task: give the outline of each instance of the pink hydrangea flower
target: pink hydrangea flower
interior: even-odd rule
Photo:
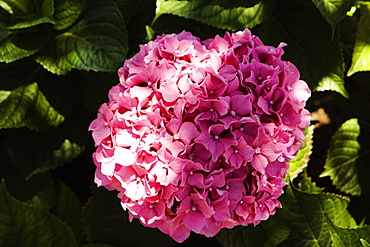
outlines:
[[[223,228],[231,228],[238,225],[258,224],[276,212],[281,205],[278,199],[283,192],[284,180],[289,166],[288,162],[295,156],[304,138],[302,129],[309,125],[310,115],[304,107],[311,93],[306,83],[299,79],[299,72],[292,63],[281,60],[284,44],[274,47],[265,45],[247,29],[233,34],[226,32],[224,36],[202,41],[188,32],[159,36],[153,41],[141,46],[139,52],[125,62],[118,72],[120,83],[109,90],[109,102],[101,105],[97,118],[90,125],[97,148],[93,156],[97,167],[95,181],[100,186],[117,191],[123,208],[129,212],[130,219],[137,218],[145,226],[158,228],[178,242],[183,242],[193,232],[210,237],[215,235]]]

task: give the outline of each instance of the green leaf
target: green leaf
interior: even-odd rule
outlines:
[[[370,54],[370,3],[366,2],[362,2],[361,9],[361,15],[357,31],[355,45],[353,54],[352,59],[352,63],[347,75],[350,76],[357,72],[364,71],[370,71],[370,64],[369,60]]]
[[[38,70],[43,69],[40,65],[34,62],[33,59],[28,58],[22,59],[18,61],[10,63],[0,63],[0,70],[1,92],[9,94],[13,90],[20,86],[31,84],[36,80],[35,76]],[[2,100],[0,98],[0,103]]]
[[[298,181],[295,180],[297,188],[298,189],[304,192],[312,193],[313,192],[323,192],[321,191],[324,189],[317,187],[315,182],[312,182],[311,177],[310,178],[307,174],[306,167],[303,172],[299,174],[299,175],[297,178]]]
[[[264,42],[277,45],[281,42],[285,42],[289,45],[285,49],[286,53],[283,58],[292,62],[297,66],[301,73],[301,78],[307,82],[312,90],[320,91],[329,90],[336,91],[347,98],[348,94],[344,86],[343,71],[343,60],[338,32],[336,31],[332,37],[332,28],[323,18],[313,3],[309,0],[281,0],[274,10],[270,19],[262,23],[256,31]]]
[[[193,19],[218,28],[235,30],[247,28],[251,28],[259,24],[267,17],[275,3],[275,1],[268,0],[254,1],[240,1],[218,0],[177,1],[173,0],[166,1],[162,0],[157,0],[156,18],[163,14],[172,14],[187,18]]]
[[[1,0],[1,2],[5,2],[10,8],[12,13],[11,24],[12,25],[7,28],[12,29],[20,29],[38,25],[45,23],[55,24],[52,16],[54,12],[53,4],[53,0],[36,0],[32,1],[26,0]]]
[[[12,153],[15,163],[24,176],[28,179],[34,175],[54,169],[63,165],[78,156],[82,151],[84,147],[82,145],[72,142],[68,139],[60,140],[62,138],[58,131],[39,133],[27,131],[22,129],[18,132],[12,134],[13,138],[20,138],[22,134],[26,137],[17,145],[16,141],[8,141],[12,147]]]
[[[312,0],[315,4],[322,14],[324,16],[334,29],[337,24],[343,19],[354,4],[356,2],[353,0],[339,0],[341,1],[335,0]]]
[[[37,175],[27,180],[22,175],[14,165],[10,155],[9,150],[4,144],[4,142],[0,142],[0,150],[2,169],[0,169],[0,178],[4,178],[7,182],[8,187],[8,191],[17,199],[23,202],[25,202],[41,209],[49,210],[56,205],[56,192],[53,179],[49,173],[45,173]]]
[[[16,154],[14,158],[17,165],[24,175],[26,175],[27,179],[36,174],[42,173],[56,168],[65,164],[69,162],[76,157],[83,151],[84,147],[76,143],[71,142],[69,139],[65,139],[62,143],[52,143],[52,138],[45,135],[49,134],[42,134],[41,136],[33,135],[28,135],[25,143],[32,146],[31,137],[36,137],[33,141],[34,145],[36,144],[43,145],[36,151],[34,147],[30,148],[24,152],[25,157],[19,157]],[[53,144],[52,147],[56,144],[60,146],[53,150],[50,146],[46,146],[45,143]],[[20,147],[25,147],[25,144],[21,144],[18,149],[14,152],[19,154],[21,152]],[[26,160],[32,156],[32,154],[34,154],[34,161]],[[37,163],[42,162],[44,163]]]
[[[357,247],[368,246],[368,243],[365,241],[370,241],[370,226],[357,227],[351,228],[347,228],[339,227],[330,220],[330,218],[327,218],[328,223],[331,237],[333,242],[332,246],[335,247]]]
[[[81,78],[80,85],[84,89],[79,95],[79,103],[87,109],[96,114],[97,109],[105,102],[107,101],[107,93],[113,86],[117,84],[117,75],[112,73],[98,73],[88,72],[83,74],[78,77]]]
[[[284,211],[283,217],[279,220],[285,221],[290,227],[290,234],[287,240],[282,243],[282,246],[296,247],[317,246],[328,246],[331,244],[331,240],[329,232],[329,227],[324,214],[327,214],[335,224],[345,227],[352,227],[356,225],[354,220],[347,210],[348,200],[342,197],[333,194],[319,193],[315,192],[311,193],[300,191],[290,184],[286,187],[285,194],[279,199],[282,203],[282,211]]]
[[[72,69],[100,71],[103,72],[116,72],[123,63],[127,52],[127,36],[124,23],[123,18],[115,3],[109,0],[107,1],[94,1],[89,3],[80,17],[80,21],[78,22],[68,30],[60,35],[56,36],[55,41],[47,48],[43,54],[36,59],[46,69],[51,72],[59,75],[63,75],[67,73]]]
[[[42,246],[69,247],[78,246],[72,232],[66,225],[55,216],[46,211],[34,207],[26,203],[21,203],[9,194],[6,189],[4,180],[2,180],[0,187],[0,246],[38,247]]]
[[[360,238],[360,241],[363,247],[370,247],[370,244],[366,241],[364,239]]]
[[[298,176],[298,174],[302,172],[305,167],[307,166],[309,159],[310,156],[312,152],[312,147],[314,126],[313,125],[306,127],[304,131],[305,137],[305,139],[301,148],[298,152],[296,158],[291,160],[289,163],[290,163],[289,174],[290,179],[294,180],[293,179]]]
[[[0,119],[0,128],[18,128],[26,126],[31,129],[38,130],[44,130],[54,126],[58,126],[65,118],[57,112],[49,103],[38,87],[37,83],[33,83],[26,86],[22,86],[10,92],[6,98],[4,97],[0,104],[0,115],[2,116]],[[3,96],[9,92],[3,90],[2,94]]]
[[[82,245],[82,247],[115,247],[117,246],[106,244],[95,243],[92,243],[88,244]]]
[[[82,210],[82,206],[79,201],[76,195],[72,192],[70,188],[65,185],[64,183],[59,180],[56,180],[55,185],[56,185],[57,197],[56,206],[53,208],[52,212],[68,225],[73,232],[79,244],[83,241],[84,234],[81,219]]]
[[[34,54],[38,50],[37,48],[31,49],[27,49],[17,46],[12,38],[14,36],[5,26],[0,23],[0,62],[4,62],[9,63]]]
[[[0,7],[0,62],[5,62],[9,63],[31,55],[41,49],[49,40],[51,33],[51,27],[47,25],[30,26],[31,27],[14,30],[10,29],[9,28],[11,21],[11,16]],[[0,1],[0,5],[5,3]]]
[[[10,91],[0,91],[0,102],[4,101],[11,93]]]
[[[37,174],[51,170],[64,165],[80,155],[83,150],[88,138],[91,138],[87,129],[89,124],[92,120],[89,112],[82,108],[77,108],[72,111],[67,119],[57,128],[53,128],[47,131],[41,132],[33,131],[25,128],[10,130],[4,132],[5,138],[5,142],[15,164],[20,172],[28,179]]]
[[[119,246],[132,247],[145,247],[149,246],[154,247],[167,247],[174,246],[175,242],[168,236],[162,233],[157,229],[150,228],[142,226],[137,219],[130,223],[127,216],[128,213],[123,210],[117,197],[117,192],[108,191],[104,188],[93,188],[93,195],[89,200],[83,212],[83,222],[85,223],[87,235],[87,240],[92,243],[102,243]]]
[[[146,36],[146,40],[150,41],[151,40],[154,38],[155,31],[149,26],[147,26],[145,27],[147,35]]]
[[[359,157],[360,145],[357,140],[360,133],[360,127],[356,118],[345,121],[333,136],[328,152],[326,162],[324,167],[324,171],[320,176],[322,177],[329,176],[337,188],[346,193],[353,195],[360,195],[362,191],[359,181],[356,161]]]
[[[277,215],[271,217],[267,220],[263,222],[256,226],[251,225],[247,226],[238,226],[231,229],[222,229],[219,234],[216,235],[216,237],[221,244],[225,247],[260,246],[266,247],[268,246],[272,247],[277,245],[287,239],[290,233],[290,229],[286,222],[281,220],[278,214],[281,212],[277,212]]]
[[[81,13],[85,4],[85,0],[54,0],[54,15],[53,15],[55,22],[54,29],[58,30],[62,30],[67,28],[73,24],[79,16]]]

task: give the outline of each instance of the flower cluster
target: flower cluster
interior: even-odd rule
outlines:
[[[247,29],[242,31],[202,41],[188,32],[159,36],[153,41],[141,46],[139,52],[130,59],[126,60],[123,67],[118,70],[120,82],[109,91],[109,101],[100,107],[97,118],[90,125],[97,149],[93,156],[96,167],[95,183],[110,190],[117,190],[123,208],[129,212],[130,219],[138,218],[143,225],[158,228],[178,242],[184,241],[192,231],[207,236],[214,236],[223,228],[231,228],[237,225],[257,224],[275,213],[276,208],[281,206],[278,197],[283,193],[284,179],[289,165],[288,161],[295,156],[304,138],[302,129],[309,125],[310,115],[304,107],[311,93],[306,83],[299,79],[299,71],[292,63],[281,60],[284,44],[274,47],[265,45]]]

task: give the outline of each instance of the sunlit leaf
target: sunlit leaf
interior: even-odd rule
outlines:
[[[257,33],[266,44],[270,44],[277,45],[281,42],[285,42],[289,45],[283,49],[287,52],[283,58],[292,62],[297,66],[301,74],[301,78],[307,82],[312,90],[320,91],[329,90],[336,91],[347,98],[348,94],[344,86],[343,64],[343,60],[338,32],[335,32],[333,36],[331,27],[321,15],[314,4],[309,0],[281,0],[274,10],[270,19],[262,23]]]
[[[94,1],[89,3],[80,17],[80,21],[73,25],[70,29],[56,37],[54,42],[45,50],[42,55],[37,58],[38,62],[51,72],[59,75],[63,75],[67,73],[72,69],[100,71],[105,72],[116,72],[118,68],[122,65],[126,55],[127,49],[127,36],[124,23],[123,18],[115,3],[109,0],[107,1]]]
[[[324,172],[320,175],[321,177],[328,176],[332,179],[334,185],[342,191],[354,195],[360,195],[362,190],[358,180],[358,173],[356,161],[359,157],[358,153],[360,149],[360,145],[357,140],[360,133],[360,127],[356,118],[345,121],[333,136],[327,156]]]
[[[254,1],[242,1],[214,0],[210,1],[208,0],[178,1],[172,0],[166,1],[162,0],[158,0],[156,13],[158,17],[162,14],[171,14],[193,19],[219,28],[238,30],[238,29],[251,28],[261,23],[268,15],[274,5],[275,1],[270,0]]]
[[[302,172],[305,167],[306,167],[309,160],[309,158],[312,152],[312,143],[314,127],[315,126],[311,125],[304,130],[305,137],[306,137],[301,148],[298,152],[296,158],[291,160],[289,163],[290,163],[289,174],[290,179],[294,179],[298,174]]]
[[[339,227],[330,220],[330,218],[327,218],[328,223],[331,237],[333,242],[332,246],[335,247],[358,247],[367,246],[367,241],[370,241],[370,226],[357,227],[351,228],[347,228]]]
[[[52,126],[58,126],[65,118],[55,110],[49,103],[43,94],[39,89],[37,83],[33,83],[26,86],[20,87],[10,92],[4,91],[3,90],[2,95],[8,94],[7,97],[2,97],[3,99],[0,103],[0,128],[18,128],[26,126],[31,129],[40,130],[44,130],[49,128]]]
[[[11,93],[11,91],[0,91],[0,102],[4,101]]]
[[[306,169],[307,171],[306,167],[303,172],[298,175],[298,181],[295,180],[294,182],[296,183],[297,189],[301,190],[301,191],[310,193],[315,192],[322,192],[323,189],[318,187],[317,187],[316,183],[312,181],[312,178],[308,176]]]
[[[370,245],[368,242],[361,238],[360,237],[360,241],[363,247],[369,247]]]
[[[12,13],[11,24],[8,28],[11,29],[17,29],[26,28],[37,25],[45,23],[55,24],[52,16],[54,12],[53,4],[53,0],[36,0],[32,1],[26,0],[1,0],[4,2],[10,7]]]
[[[370,2],[362,2],[361,11],[361,15],[357,30],[356,39],[354,50],[352,58],[352,63],[347,75],[350,76],[357,72],[364,71],[370,71],[370,63],[369,59],[370,55]]]
[[[85,0],[54,0],[54,15],[53,15],[55,22],[54,29],[61,30],[67,28],[73,24],[82,12],[85,2]]]
[[[315,246],[319,247],[324,246],[330,246],[331,241],[328,224],[325,215],[326,213],[334,223],[340,226],[347,227],[352,227],[356,225],[354,220],[347,210],[348,200],[340,196],[332,194],[320,193],[316,192],[310,193],[301,191],[289,184],[286,188],[285,193],[280,200],[282,203],[282,211],[286,211],[283,219],[290,227],[290,235],[282,244],[282,246],[297,247]]]
[[[40,247],[41,246],[69,247],[78,246],[72,232],[64,223],[55,216],[45,210],[39,209],[28,204],[20,202],[9,194],[6,189],[4,180],[2,180],[0,187],[0,246]]]
[[[126,246],[145,247],[149,246],[154,247],[167,247],[174,246],[175,243],[169,236],[162,233],[157,229],[145,227],[143,226],[136,220],[130,223],[128,219],[128,213],[123,210],[117,197],[117,192],[112,192],[108,191],[104,188],[93,188],[93,195],[89,200],[83,213],[83,218],[86,228],[88,241],[92,243],[101,243],[119,246]]]
[[[353,0],[339,0],[341,1],[335,0],[313,0],[313,1],[322,14],[332,26],[333,28],[343,19],[354,4],[356,2]]]

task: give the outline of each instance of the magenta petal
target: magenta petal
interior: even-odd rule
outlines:
[[[237,169],[239,169],[243,163],[244,161],[242,157],[240,155],[236,154],[234,156],[233,154],[230,158],[230,164]]]
[[[216,100],[212,102],[213,104],[213,109],[217,111],[220,116],[222,116],[226,114],[228,112],[229,106],[225,100]]]
[[[258,100],[258,105],[263,111],[263,112],[267,114],[271,114],[270,110],[269,109],[269,102],[264,98],[260,97]]]
[[[229,178],[226,183],[229,188],[228,194],[229,198],[235,201],[237,201],[241,200],[243,193],[244,195],[246,190],[245,187],[243,185],[244,179],[236,178]]]
[[[250,95],[235,95],[231,97],[231,109],[236,113],[242,115],[246,115],[250,113],[252,109],[251,100],[252,95],[248,94]]]
[[[197,209],[203,214],[205,218],[209,218],[215,213],[213,209],[212,209],[208,203],[206,203],[204,198],[198,198],[200,199],[195,199],[195,202],[197,206]]]
[[[203,144],[206,149],[209,150],[212,155],[212,160],[215,161],[216,161],[221,154],[222,154],[225,149],[224,145],[216,138],[213,135],[202,132],[201,132],[200,136],[194,140],[196,143],[200,143]]]
[[[280,151],[279,153],[276,149],[275,151],[275,147],[273,143],[265,143],[265,144],[261,146],[261,153],[267,158],[269,162],[273,162],[274,161],[280,156]]]
[[[218,141],[211,141],[207,147],[208,148],[209,148],[212,155],[212,161],[217,161],[217,160],[221,154],[222,154],[225,149],[223,144],[222,144]]]
[[[187,239],[190,235],[190,231],[191,232],[185,225],[181,225],[177,227],[170,236],[176,241],[176,242],[181,243]]]
[[[251,163],[254,169],[255,169],[261,173],[261,174],[265,174],[265,170],[267,166],[268,162],[268,160],[263,155],[259,154],[255,154]]]
[[[179,215],[183,213],[192,208],[192,201],[191,196],[186,196],[181,202],[180,206],[178,208],[177,214]]]
[[[187,184],[198,188],[203,188],[204,186],[204,178],[202,174],[198,173],[194,173],[194,174],[189,175],[187,180]]]
[[[205,224],[205,218],[203,214],[197,211],[190,210],[185,216],[183,220],[185,226],[189,229],[197,233],[200,233],[203,228]]]
[[[228,205],[229,202],[226,193],[225,195],[221,197],[212,203],[212,207],[213,206],[215,210],[215,214],[212,217],[218,221],[225,221],[229,219],[230,217],[230,213]]]

